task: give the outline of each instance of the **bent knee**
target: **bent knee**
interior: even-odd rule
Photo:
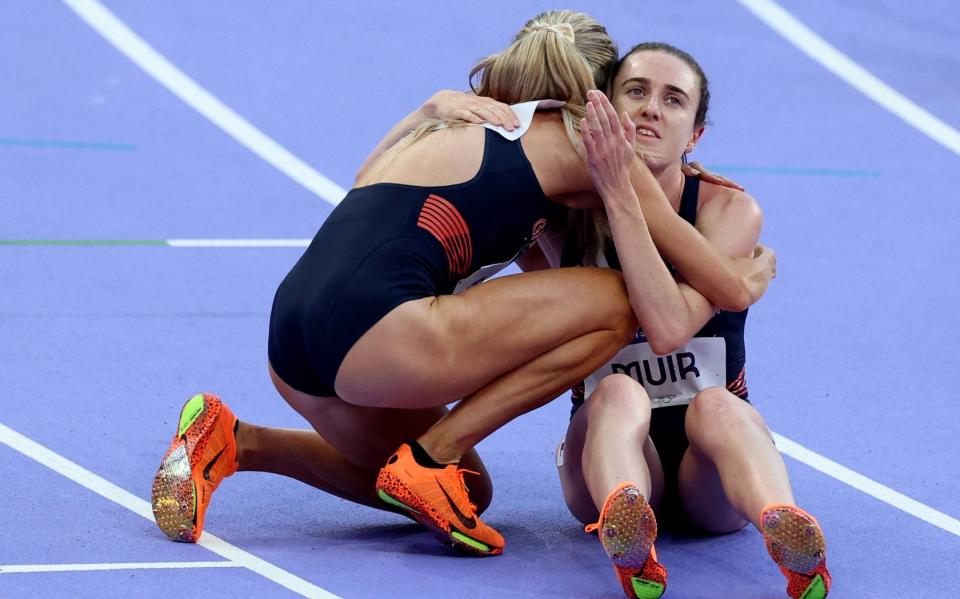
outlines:
[[[618,373],[604,377],[591,395],[587,403],[589,420],[594,421],[599,418],[634,419],[649,419],[652,406],[648,395],[643,387],[637,381],[626,375]]]
[[[722,387],[710,387],[699,392],[693,399],[688,408],[685,421],[688,436],[696,436],[697,431],[707,426],[713,427],[720,426],[728,427],[749,426],[761,429],[769,434],[766,424],[759,412],[749,403]]]
[[[616,331],[624,344],[629,343],[636,334],[639,325],[629,300],[627,289],[622,273],[613,269],[605,268],[576,269],[582,272],[589,272],[591,277],[590,284],[593,301],[598,304],[594,307],[609,319],[608,325],[610,329]]]

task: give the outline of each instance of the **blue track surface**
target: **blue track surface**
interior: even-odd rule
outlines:
[[[925,136],[811,60],[735,2],[657,2],[578,5],[604,22],[623,48],[647,39],[667,40],[698,57],[712,81],[713,115],[697,158],[728,172],[760,200],[767,217],[763,241],[778,250],[779,278],[751,313],[748,331],[750,396],[776,432],[954,518],[960,517],[957,436],[960,426],[953,373],[959,371],[960,293],[956,178],[960,156]],[[274,392],[265,371],[267,318],[274,290],[301,249],[0,246],[0,422],[144,499],[184,398],[201,389],[221,393],[244,420],[278,426],[306,426]],[[161,240],[175,238],[309,238],[331,207],[239,144],[154,81],[59,2],[0,2],[0,81],[0,240]],[[551,5],[541,2],[324,4],[312,2],[197,3],[180,0],[159,4],[107,2],[109,8],[170,61],[273,139],[344,188],[382,133],[439,87],[462,88],[473,60],[505,45],[524,19]],[[564,509],[551,450],[565,428],[567,407],[562,399],[498,432],[479,447],[495,481],[496,500],[485,518],[507,536],[507,551],[498,559],[457,559],[406,520],[348,504],[290,480],[259,474],[241,474],[224,483],[206,518],[210,532],[279,567],[343,597],[399,596],[604,597],[620,593],[602,552]],[[153,524],[0,443],[0,479],[6,481],[0,513],[0,564],[221,561],[205,548],[169,543]],[[787,460],[798,501],[819,517],[828,535],[835,597],[952,597],[960,595],[955,573],[960,539],[792,459]],[[954,128],[960,127],[960,7],[946,0],[822,3],[787,0],[780,4],[857,62]],[[0,597],[161,597],[193,587],[210,597],[287,596],[290,591],[244,568],[0,574]],[[657,550],[670,571],[669,597],[779,597],[784,586],[754,530],[712,539],[662,539]]]

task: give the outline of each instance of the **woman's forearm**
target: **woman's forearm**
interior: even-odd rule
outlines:
[[[651,238],[636,194],[630,184],[618,189],[606,189],[601,191],[625,281],[631,306],[654,352],[661,354],[671,351],[686,341],[689,337],[686,324],[695,318],[694,310],[665,264]]]
[[[418,109],[411,113],[389,131],[374,149],[357,172],[356,178],[358,182],[373,163],[385,152],[395,145],[408,134],[422,124],[432,119],[477,124],[488,123],[512,131],[521,125],[516,115],[508,105],[489,98],[477,96],[471,93],[448,90],[440,90],[427,99]]]

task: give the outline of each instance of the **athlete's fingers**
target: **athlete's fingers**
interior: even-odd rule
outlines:
[[[484,122],[483,119],[472,111],[467,109],[460,109],[453,113],[453,117],[457,120],[459,120],[476,124],[481,124]]]
[[[776,277],[777,261],[775,252],[770,248],[761,244],[756,244],[754,251],[754,259],[762,260],[770,271],[772,279]]]
[[[735,182],[725,177],[711,172],[698,161],[694,161],[688,165],[690,169],[696,171],[689,174],[698,176],[702,180],[707,182],[742,191],[745,189]]]
[[[581,127],[581,134],[584,146],[587,156],[588,162],[592,162],[594,160],[596,153],[596,148],[592,134],[587,119],[583,118],[580,123]]]
[[[623,134],[623,128],[620,121],[620,117],[612,105],[612,104],[603,92],[598,91],[598,96],[603,110],[610,125],[612,135],[618,137]]]
[[[598,153],[603,151],[605,147],[603,131],[599,120],[599,116],[596,107],[592,102],[588,102],[586,109],[587,111],[587,122],[588,128],[592,136],[592,141]]]
[[[730,188],[736,189],[740,191],[744,191],[743,187],[727,178],[711,172],[698,161],[694,161],[689,165],[698,171],[698,176],[703,180],[715,184]]]
[[[512,132],[515,128],[515,119],[508,115],[509,108],[504,109],[496,103],[492,103],[479,109],[482,110],[486,120],[491,123],[502,127]]]
[[[500,126],[509,129],[499,113],[497,113],[492,107],[484,106],[476,106],[471,109],[473,113],[481,118],[485,122],[495,126]]]
[[[502,118],[506,128],[511,131],[520,127],[521,124],[519,119],[509,105],[501,103],[497,103],[496,108],[498,112],[502,114]]]
[[[603,92],[598,91],[597,93],[604,113],[610,126],[611,133],[618,136],[622,131],[622,129],[619,116],[609,100]]]
[[[593,105],[599,127],[604,136],[610,135],[611,127],[607,113],[603,105],[600,92],[596,90],[589,91],[590,99],[590,104]]]
[[[711,175],[716,179],[716,183],[721,186],[734,189],[740,191],[745,191],[744,187],[734,181],[723,176],[717,175]]]
[[[636,149],[636,126],[626,111],[624,111],[621,116],[621,124],[623,128],[626,139],[632,148]]]
[[[486,97],[477,97],[483,104],[481,108],[488,117],[488,122],[501,126],[510,131],[514,130],[520,126],[519,120],[508,104]]]

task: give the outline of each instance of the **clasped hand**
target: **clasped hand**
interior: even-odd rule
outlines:
[[[636,126],[625,112],[619,116],[606,96],[598,90],[590,90],[586,110],[587,116],[581,120],[581,133],[586,154],[589,171],[596,189],[606,200],[609,193],[624,189],[630,185],[630,168],[636,158]]]

